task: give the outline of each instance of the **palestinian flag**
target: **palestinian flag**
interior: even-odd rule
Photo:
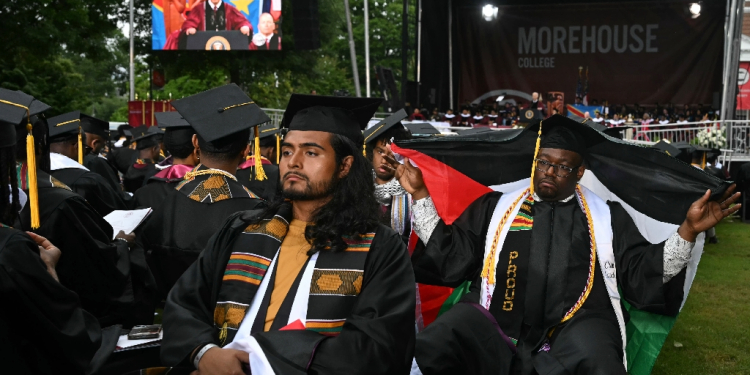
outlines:
[[[580,123],[565,118],[565,125],[586,138],[587,151],[586,160],[587,170],[580,183],[606,201],[618,201],[631,216],[644,238],[653,243],[660,243],[672,235],[684,220],[690,205],[711,188],[711,199],[719,199],[730,184],[658,150],[629,143],[608,136]],[[397,142],[391,147],[395,153],[409,158],[422,172],[424,180],[440,216],[447,224],[451,224],[476,199],[490,191],[510,192],[529,184],[539,123],[523,129],[508,130],[465,136],[423,138]],[[628,373],[636,375],[649,374],[676,317],[657,315],[626,306],[630,315],[627,325],[627,353]],[[686,300],[702,252],[704,239],[702,234],[695,245],[688,267],[684,290]],[[562,122],[559,115],[543,121],[550,124]],[[457,300],[453,295],[447,302]]]

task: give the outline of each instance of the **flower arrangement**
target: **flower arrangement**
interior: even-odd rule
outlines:
[[[703,147],[720,149],[725,147],[727,140],[724,131],[710,128],[706,128],[698,132],[695,139],[697,144]]]

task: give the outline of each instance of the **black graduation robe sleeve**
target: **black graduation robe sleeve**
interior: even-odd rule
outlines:
[[[664,285],[663,280],[663,254],[665,242],[653,244],[648,241],[641,235],[632,219],[625,209],[617,202],[608,202],[611,211],[613,234],[613,246],[615,257],[618,283],[625,300],[636,308],[650,312],[665,315],[677,315],[683,299],[683,289],[686,273],[685,268]]]
[[[99,324],[94,317],[82,309],[77,295],[53,279],[47,272],[46,267],[39,255],[38,246],[23,232],[7,228],[0,228],[0,311],[9,337],[1,337],[0,361],[3,365],[3,372],[18,373],[83,374],[101,343],[101,333]],[[10,370],[17,366],[26,367],[26,371],[16,372]]]
[[[441,219],[431,235],[428,244],[419,241],[412,255],[412,262],[417,282],[426,284],[456,287],[466,280],[474,280],[481,270],[485,247],[485,239],[494,210],[503,193],[493,192],[483,195],[471,204],[452,225],[446,225]]]
[[[122,192],[122,187],[115,168],[108,159],[93,154],[89,154],[84,159],[84,164],[89,170],[102,176],[109,186],[114,190],[118,192]]]
[[[124,199],[120,191],[116,191],[109,186],[104,178],[98,174],[92,172],[88,172],[79,177],[73,186],[70,186],[76,193],[84,197],[100,215],[105,216],[115,210],[124,210],[128,209],[128,204]]]
[[[192,366],[192,357],[194,349],[209,343],[221,345],[216,330],[213,326],[215,299],[218,292],[226,263],[229,257],[229,248],[236,235],[246,227],[246,223],[242,220],[234,220],[244,213],[240,212],[229,218],[222,229],[210,239],[205,249],[194,263],[187,269],[168,294],[166,301],[163,318],[164,336],[161,347],[161,359],[163,364],[167,366]]]
[[[300,367],[308,369],[308,374],[409,374],[414,351],[415,333],[414,319],[416,295],[415,283],[406,247],[398,234],[389,228],[380,225],[365,263],[365,271],[362,289],[351,313],[347,318],[342,330],[337,337],[326,338],[320,334],[304,330],[261,332],[253,334],[272,366],[282,368],[284,362],[297,362]]]

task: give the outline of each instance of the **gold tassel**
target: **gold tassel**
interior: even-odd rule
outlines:
[[[40,226],[40,219],[38,203],[37,167],[35,157],[35,143],[32,131],[33,127],[30,121],[27,125],[28,134],[26,140],[27,162],[27,181],[29,192],[29,199],[31,218],[31,229],[38,229]]]
[[[224,345],[228,335],[228,330],[227,323],[225,320],[224,324],[223,324],[219,334],[219,339],[222,346]]]
[[[79,125],[78,142],[78,162],[83,165],[83,158],[84,160],[83,153],[82,131],[82,130],[80,126]]]
[[[366,144],[367,143],[363,144],[363,156],[367,157],[366,156]]]
[[[705,152],[703,152],[703,156],[702,160],[701,169],[705,169],[706,168],[707,160],[707,153]]]
[[[254,148],[253,153],[255,168],[255,180],[260,181],[266,180],[267,177],[262,166],[262,162],[260,152],[260,146],[259,127],[255,125],[254,130],[255,137],[254,138]]]
[[[540,146],[542,131],[542,121],[540,121],[538,133],[538,137],[536,141],[536,144],[534,154],[534,159],[532,163],[530,194],[533,196],[534,192],[534,180],[536,168],[536,161],[538,154]]]
[[[281,138],[279,133],[277,133],[276,136],[276,164],[279,165],[280,163],[280,142]]]

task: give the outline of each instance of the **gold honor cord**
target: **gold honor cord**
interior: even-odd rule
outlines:
[[[33,133],[33,127],[30,121],[30,111],[28,107],[15,103],[0,99],[0,102],[24,109],[27,115],[27,123],[26,127],[28,132],[26,139],[27,177],[29,192],[29,198],[31,222],[31,229],[37,229],[40,227],[40,220],[38,202],[37,168],[35,157],[35,143]]]
[[[279,133],[277,133],[276,136],[276,156],[277,166],[280,162],[280,144],[281,138]]]
[[[534,186],[534,180],[536,168],[537,163],[536,162],[540,146],[542,131],[542,121],[540,121],[538,133],[538,137],[537,137],[532,165],[530,187],[530,193],[533,197],[534,191],[535,193]]]

